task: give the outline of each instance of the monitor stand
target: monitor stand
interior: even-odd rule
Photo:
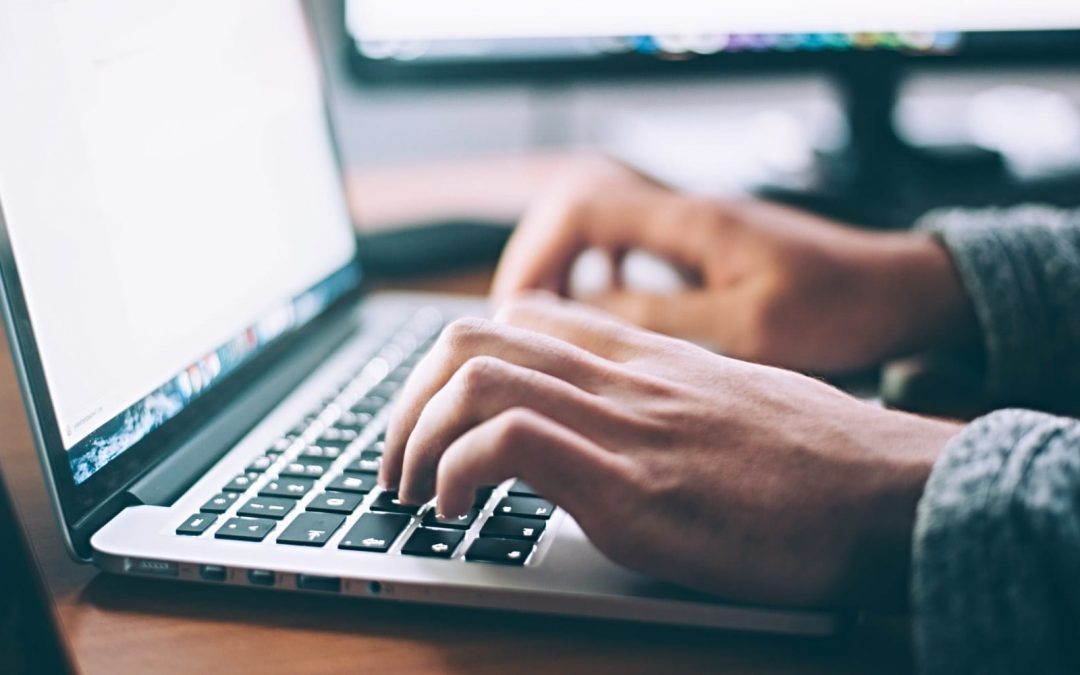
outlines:
[[[1001,154],[971,145],[916,147],[899,135],[893,120],[904,74],[901,64],[887,58],[877,61],[867,54],[868,59],[834,73],[848,126],[848,143],[839,151],[821,155],[800,189],[781,185],[765,185],[758,191],[762,196],[849,222],[877,228],[905,228],[926,211],[942,206],[1002,206],[1028,201],[1038,201],[1067,205],[1080,204],[1080,175],[1059,177],[1034,183],[1017,181],[1009,171]]]

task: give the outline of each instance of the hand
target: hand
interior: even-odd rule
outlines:
[[[974,338],[975,319],[947,252],[929,235],[919,233],[877,233],[854,229],[778,205],[753,200],[718,201],[678,193],[613,162],[592,159],[535,202],[522,221],[500,263],[493,289],[495,304],[523,289],[545,289],[566,295],[570,267],[582,251],[595,246],[608,252],[616,265],[628,249],[646,249],[683,268],[694,282],[690,290],[671,296],[623,289],[617,277],[612,291],[584,300],[647,328],[698,342],[742,359],[819,373],[841,373],[874,365],[890,357]]]
[[[476,488],[519,476],[574,517],[598,548],[617,562],[654,576],[734,599],[783,604],[880,604],[902,597],[915,509],[934,459],[958,426],[876,408],[806,376],[722,357],[685,342],[644,331],[592,309],[542,294],[509,301],[494,322],[464,319],[450,325],[407,382],[390,424],[380,481],[385,487],[399,486],[402,500],[420,504],[437,493],[440,514],[462,514],[471,507]]]

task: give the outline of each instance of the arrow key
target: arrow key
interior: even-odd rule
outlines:
[[[480,532],[480,537],[491,537],[503,539],[519,539],[534,542],[538,540],[545,530],[546,522],[535,518],[525,518],[509,516],[494,516],[486,521]]]
[[[420,528],[415,531],[402,548],[402,554],[421,556],[443,558],[450,558],[463,539],[465,532],[458,530],[447,530]]]
[[[465,554],[466,560],[518,566],[523,565],[533,550],[533,543],[517,540],[490,538],[481,538],[474,541]]]

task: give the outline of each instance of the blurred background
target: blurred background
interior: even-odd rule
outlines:
[[[692,16],[710,3],[664,3],[667,13],[624,11],[618,20],[603,16],[605,0],[594,0],[597,16],[561,22],[559,1],[551,5],[551,25],[515,25],[513,15],[478,14],[482,0],[428,3],[423,0],[316,0],[310,3],[329,74],[333,109],[361,232],[377,235],[367,246],[374,266],[398,271],[401,256],[418,266],[444,267],[491,259],[525,204],[574,151],[596,150],[612,154],[665,181],[690,190],[719,195],[751,191],[870,227],[903,227],[935,206],[1001,204],[1031,201],[1080,204],[1080,11],[1068,3],[1043,0],[1035,5],[973,13],[969,3],[906,2],[903,12],[876,10],[847,20],[825,17],[770,15]],[[858,32],[859,21],[898,26],[896,31]],[[710,21],[738,28],[740,20],[757,32],[717,32]],[[832,32],[800,31],[819,25],[837,27]],[[653,20],[656,31],[641,33]],[[432,16],[438,5],[448,14]]]

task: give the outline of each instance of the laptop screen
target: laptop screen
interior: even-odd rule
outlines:
[[[321,94],[317,55],[298,2],[287,0],[1,0],[0,19],[0,204],[60,438],[76,484],[83,483],[264,349],[271,341],[302,326],[358,283],[355,246]]]

